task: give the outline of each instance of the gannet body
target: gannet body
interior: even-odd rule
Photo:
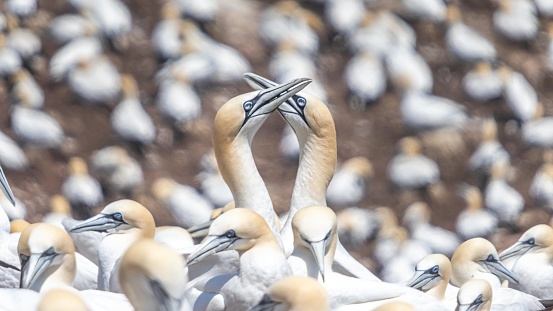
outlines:
[[[100,178],[100,180],[106,184],[108,189],[117,193],[122,192],[129,192],[143,183],[143,173],[140,164],[128,154],[126,150],[118,146],[110,146],[94,152],[91,158],[92,166],[94,170]]]
[[[48,148],[59,147],[63,142],[65,138],[65,135],[63,130],[58,122],[44,111],[37,110],[25,107],[15,106],[11,116],[11,127],[19,139],[26,143]]]
[[[150,212],[143,206],[135,201],[127,200],[120,200],[109,204],[96,216],[90,218],[73,227],[69,232],[75,232],[98,231],[107,233],[100,244],[98,252],[99,269],[98,274],[98,289],[116,292],[120,292],[120,287],[117,270],[118,271],[121,258],[128,247],[138,240],[144,238],[153,239],[155,234],[155,222]]]
[[[21,69],[13,75],[14,85],[11,92],[13,96],[15,104],[37,109],[42,108],[44,103],[44,93],[41,87],[29,72],[25,69]]]
[[[70,237],[64,230],[52,225],[40,223],[28,226],[22,233],[18,245],[18,251],[22,268],[21,282],[20,287],[29,289],[43,293],[53,289],[60,288],[73,291],[86,302],[91,311],[102,310],[113,308],[120,310],[132,310],[129,303],[123,295],[94,290],[77,291],[70,286],[74,281],[77,268],[74,247]]]
[[[491,174],[491,170],[494,163],[500,161],[505,161],[508,165],[510,162],[510,156],[508,153],[497,139],[497,125],[494,119],[489,118],[483,121],[481,129],[481,142],[469,159],[468,164],[468,168],[472,171],[478,172],[485,175]]]
[[[0,132],[0,148],[5,151],[0,154],[0,164],[8,168],[16,170],[23,170],[29,166],[29,161],[24,152],[16,142],[11,138],[4,133]]]
[[[220,173],[217,164],[215,156],[212,150],[202,157],[201,164],[201,172],[195,177],[200,183],[201,194],[208,199],[212,203],[214,207],[222,207],[233,201],[232,193]]]
[[[526,0],[501,0],[499,3],[499,8],[493,13],[493,23],[494,27],[500,34],[513,41],[526,41],[532,39],[537,35],[539,28],[539,21],[536,15],[537,11],[532,1]]]
[[[118,38],[124,35],[130,31],[132,27],[131,12],[124,2],[117,0],[101,0],[87,5],[87,7],[90,11],[90,15],[93,21],[94,20],[104,36],[113,40]]]
[[[188,231],[180,227],[174,226],[162,226],[160,227],[156,227],[156,232],[154,237],[154,241],[165,245],[174,250],[180,254],[190,254],[194,246],[194,241],[192,237]]]
[[[517,119],[524,122],[532,120],[536,115],[538,108],[538,97],[534,88],[521,73],[515,72],[511,69],[505,66],[500,68],[500,74],[504,82],[503,92],[506,103]]]
[[[295,213],[303,207],[317,205],[326,206],[326,190],[334,172],[337,157],[336,146],[336,133],[333,119],[327,106],[317,98],[307,93],[300,93],[277,109],[282,117],[294,128],[301,148],[300,155],[300,162],[292,196],[290,208],[286,221],[281,230],[286,255],[292,254],[294,240],[291,223]],[[370,271],[351,256],[338,240],[335,262],[336,262],[336,269],[354,276],[371,280],[378,280]],[[243,76],[250,86],[257,89],[265,89],[269,87],[274,87],[275,83],[255,74],[248,73]]]
[[[553,128],[553,117],[541,117],[524,123],[522,129],[522,139],[525,145],[546,148],[553,148],[553,141],[552,136],[548,134]]]
[[[54,80],[60,80],[66,76],[70,70],[76,66],[80,62],[92,58],[100,56],[102,53],[102,46],[100,42],[97,38],[84,37],[72,41],[57,50],[55,54],[51,57],[49,67],[50,74]]]
[[[269,287],[267,294],[260,300],[258,304],[248,311],[275,311],[279,310],[290,311],[329,311],[329,303],[328,294],[325,288],[318,282],[312,278],[297,276],[290,276],[278,281]]]
[[[193,88],[185,78],[173,77],[173,79],[165,79],[160,85],[157,100],[157,106],[163,115],[177,124],[193,121],[201,116],[202,108],[201,100]]]
[[[90,310],[85,303],[81,297],[77,294],[71,291],[63,289],[54,289],[46,292],[41,298],[36,311],[90,311]]]
[[[15,288],[19,286],[20,270],[20,265],[17,250],[17,245],[20,234],[18,233],[10,234],[10,222],[5,212],[0,208],[0,288]]]
[[[179,0],[175,1],[178,5],[181,13],[185,16],[190,17],[196,20],[203,21],[209,21],[214,19],[217,15],[220,10],[220,6],[219,1],[215,0],[198,1],[190,0]]]
[[[186,267],[184,258],[179,254],[167,247],[150,240],[144,239],[133,244],[125,253],[122,259],[119,272],[122,290],[129,299],[132,305],[138,310],[170,310],[175,311],[182,310],[181,305],[185,305],[189,303],[182,300],[188,278],[186,272]]]
[[[423,188],[433,184],[439,181],[440,173],[438,166],[434,161],[421,154],[420,153],[421,146],[419,141],[415,138],[411,137],[401,139],[399,143],[401,153],[394,156],[388,165],[388,176],[394,185],[403,189],[410,189]]]
[[[549,151],[546,151],[543,156],[544,160],[544,163],[538,170],[535,174],[529,189],[530,196],[535,203],[539,206],[543,207],[547,209],[553,209],[553,152]]]
[[[288,125],[286,125],[283,130],[279,144],[279,150],[281,154],[286,160],[290,162],[295,163],[299,160],[300,148],[296,135],[292,127]]]
[[[427,94],[417,91],[408,91],[403,97],[401,101],[401,112],[403,121],[407,127],[418,131],[423,130],[429,130],[450,127],[460,127],[467,123],[468,117],[464,106],[452,100],[442,97]]]
[[[373,211],[356,207],[350,207],[337,212],[337,230],[340,241],[347,245],[358,246],[362,245],[366,241],[368,240],[376,234],[380,225],[379,223],[377,214]]]
[[[343,163],[337,170],[328,186],[326,197],[329,206],[335,208],[357,206],[366,194],[367,184],[374,173],[371,162],[366,157],[354,157]]]
[[[363,18],[364,12],[365,12],[363,2],[358,0],[331,0],[325,3],[325,19],[339,34],[349,34],[357,29]]]
[[[14,205],[16,204],[15,197],[10,187],[6,177],[1,166],[0,167],[0,188],[5,197],[9,198],[10,203]]]
[[[541,224],[533,227],[529,229],[521,236],[517,242],[500,254],[500,258],[509,266],[519,281],[518,285],[513,283],[512,287],[542,299],[552,299],[553,280],[551,276],[553,273],[553,255],[552,251],[553,247],[553,230],[549,225]]]
[[[412,47],[399,47],[390,50],[390,53],[386,55],[385,62],[386,67],[389,78],[396,87],[406,87],[401,83],[406,83],[408,93],[418,94],[422,94],[427,92],[431,92],[433,84],[432,76],[432,72],[424,59]],[[424,101],[416,101],[422,104],[428,102],[426,106],[434,103],[438,103],[434,105],[435,109],[441,108],[440,103],[446,101],[437,99],[428,95],[428,100]],[[407,98],[402,99],[402,107],[404,106],[403,102],[406,102]],[[454,113],[450,109],[449,113]]]
[[[64,44],[74,40],[94,34],[97,31],[95,23],[89,19],[80,15],[74,14],[64,14],[54,18],[50,21],[48,26],[50,35],[60,44]]]
[[[105,103],[116,98],[120,91],[121,86],[120,79],[120,75],[114,64],[104,55],[100,56],[96,55],[89,58],[81,59],[76,66],[72,67],[68,74],[68,84],[71,90],[75,93],[87,103]]]
[[[30,17],[36,14],[37,8],[37,0],[6,0],[4,9],[11,14],[15,15],[19,17]]]
[[[14,50],[6,46],[6,38],[4,34],[0,34],[0,76],[7,76],[13,74],[22,68],[23,62],[21,58],[18,53]]]
[[[69,162],[69,176],[64,181],[62,185],[62,193],[73,206],[82,206],[90,208],[96,207],[103,199],[103,193],[99,182],[88,173],[88,168],[86,163],[82,158],[72,157]]]
[[[177,4],[173,2],[167,2],[161,9],[161,19],[155,26],[151,35],[151,42],[155,52],[161,59],[173,59],[178,58],[181,54],[182,41],[180,37],[180,13]]]
[[[402,0],[403,6],[407,9],[409,16],[418,19],[425,19],[429,20],[433,22],[442,22],[446,17],[446,7],[444,2],[439,0],[426,0],[422,1],[410,0]]]
[[[2,311],[36,311],[38,305],[40,301],[40,294],[35,291],[28,289],[23,289],[17,288],[17,284],[16,286],[9,288],[0,288],[0,298],[2,302]]]
[[[485,238],[490,235],[496,230],[498,223],[497,216],[485,209],[483,209],[482,198],[481,192],[475,187],[467,187],[462,194],[466,202],[466,207],[458,216],[456,222],[456,230],[458,234],[464,241],[472,238],[481,237]]]
[[[212,278],[202,286],[193,287],[188,290],[187,297],[191,297],[194,290],[204,292],[195,300],[189,300],[196,310],[196,306],[202,304],[202,300],[207,298],[218,300],[225,310],[247,310],[257,304],[272,284],[292,273],[285,256],[266,221],[257,213],[245,208],[234,208],[216,218],[210,227],[208,235],[194,253],[189,256],[187,262],[189,266],[213,254],[227,250],[237,250],[240,255],[239,271],[235,274],[220,275]]]
[[[474,69],[468,72],[462,79],[462,84],[465,91],[472,99],[482,102],[486,102],[490,100],[498,98],[502,95],[503,87],[503,83],[497,71],[493,69],[490,63],[486,62],[479,62]]]
[[[505,179],[507,164],[503,161],[499,161],[493,164],[491,178],[484,192],[485,198],[485,206],[492,211],[497,214],[500,221],[511,224],[515,223],[524,207],[524,200],[521,194],[509,185]]]
[[[376,54],[369,52],[363,52],[365,53],[360,53],[353,57],[348,63],[344,73],[344,79],[352,95],[355,96],[359,103],[355,103],[354,107],[364,108],[366,105],[375,101],[383,94],[386,89],[386,79],[383,64]],[[354,102],[350,102],[351,107]]]
[[[23,28],[16,28],[18,29],[11,30],[7,38],[7,46],[17,52],[23,60],[30,60],[34,56],[41,52],[42,45],[40,39],[35,33],[30,30]]]

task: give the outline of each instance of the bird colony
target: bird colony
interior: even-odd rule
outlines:
[[[542,310],[553,307],[553,90],[553,0],[354,0],[256,1],[250,0],[68,1],[4,0],[0,9],[0,311],[188,310],[289,310],[293,311],[354,310],[400,311],[421,310]]]

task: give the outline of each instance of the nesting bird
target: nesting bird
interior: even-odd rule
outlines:
[[[73,206],[91,208],[98,206],[103,199],[103,193],[99,182],[88,173],[88,168],[86,163],[82,158],[74,157],[69,160],[69,176],[64,181],[62,185],[62,193],[69,201]]]
[[[414,189],[423,188],[439,182],[440,172],[438,166],[434,161],[421,154],[421,146],[419,141],[413,137],[406,137],[399,141],[399,153],[392,159],[388,165],[388,176],[391,182],[396,186],[402,189]]]
[[[335,173],[328,187],[326,195],[327,200],[330,207],[348,207],[357,206],[365,195],[369,181],[374,175],[372,164],[366,157],[354,157],[344,162]]]

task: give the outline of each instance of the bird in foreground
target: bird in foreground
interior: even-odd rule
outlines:
[[[288,311],[329,311],[329,303],[328,294],[325,288],[313,278],[301,276],[290,276],[278,281],[269,287],[267,292],[256,306],[255,306],[248,311],[275,311],[279,310]]]
[[[15,233],[10,234],[10,222],[4,210],[0,208],[0,288],[15,288],[18,286],[20,277],[20,265],[17,250],[17,246],[19,238],[19,233]]]
[[[64,289],[53,289],[47,291],[41,298],[39,304],[38,302],[37,311],[90,311],[90,310],[84,301],[75,292]]]
[[[553,298],[553,264],[553,229],[544,223],[533,227],[524,232],[517,242],[499,254],[500,258],[506,265],[511,267],[511,269],[518,280],[518,284],[512,284],[512,287],[542,299],[549,299]]]
[[[15,197],[10,187],[6,177],[1,166],[0,167],[0,187],[5,196],[9,199],[11,203],[15,206]]]
[[[293,247],[293,235],[291,223],[295,212],[306,206],[321,205],[326,207],[326,191],[335,169],[337,156],[336,133],[334,122],[332,115],[324,102],[309,93],[300,92],[277,108],[279,113],[294,129],[300,146],[300,161],[292,195],[289,213],[281,231],[285,251],[287,255],[291,254]],[[376,276],[349,254],[338,240],[335,262],[335,268],[349,275],[353,275],[360,278],[372,280],[378,280]],[[274,87],[274,82],[253,73],[245,73],[244,77],[250,86],[256,89],[263,89]]]
[[[461,311],[488,311],[492,308],[492,303],[493,293],[492,288],[488,281],[484,280],[476,279],[467,282],[460,288],[457,297],[457,308],[454,310]]]
[[[194,310],[202,310],[208,305],[213,308],[208,310],[225,310],[232,311],[247,310],[257,304],[271,285],[285,277],[290,276],[292,272],[283,251],[264,218],[252,210],[244,208],[234,208],[216,218],[210,226],[208,235],[192,254],[187,258],[187,265],[191,266],[205,259],[212,254],[225,251],[234,250],[238,251],[240,258],[239,268],[237,273],[226,274],[213,277],[204,284],[196,284],[188,290],[186,296],[194,307]]]
[[[190,310],[187,301],[183,301],[183,296],[188,278],[186,272],[186,267],[184,257],[173,250],[165,246],[151,240],[143,239],[133,244],[125,253],[121,260],[119,275],[122,290],[136,310],[160,310],[169,311]]]
[[[121,258],[127,249],[135,242],[141,239],[153,239],[155,234],[155,223],[152,215],[146,208],[137,202],[125,199],[112,202],[109,204],[97,215],[83,221],[70,229],[70,233],[75,233],[91,231],[106,233],[100,244],[98,252],[99,271],[98,272],[98,289],[115,292],[121,292],[118,272]]]

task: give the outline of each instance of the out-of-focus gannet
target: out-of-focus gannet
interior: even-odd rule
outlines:
[[[23,60],[30,60],[41,51],[42,45],[40,39],[37,34],[30,30],[25,28],[20,27],[18,19],[13,16],[7,15],[7,27],[9,33],[7,39],[7,46],[17,52]]]
[[[553,229],[549,226],[544,224],[540,224],[529,229],[521,236],[517,242],[500,254],[500,259],[510,266],[519,283],[511,286],[524,292],[535,296],[541,299],[551,299],[553,296],[553,264]]]
[[[494,232],[498,224],[497,216],[493,214],[489,211],[483,208],[482,195],[479,189],[468,185],[466,188],[461,190],[461,194],[466,203],[465,209],[457,216],[456,225],[456,230],[458,234],[464,241],[472,238],[481,237],[485,238]]]
[[[88,173],[88,168],[86,163],[82,158],[74,157],[69,160],[69,176],[64,181],[62,185],[62,193],[73,206],[95,208],[103,199],[103,193],[99,182]]]
[[[433,184],[439,181],[440,173],[438,166],[434,161],[421,154],[421,146],[419,140],[413,137],[406,137],[399,141],[399,148],[400,153],[391,160],[388,166],[388,175],[393,184],[402,189],[412,189],[423,188]]]
[[[538,147],[545,148],[553,148],[553,140],[552,135],[549,135],[553,129],[553,117],[550,116],[544,117],[543,114],[544,113],[542,104],[538,103],[536,113],[532,120],[525,122],[522,127],[522,140],[525,145]]]
[[[485,280],[475,279],[467,282],[460,288],[457,297],[457,308],[454,310],[461,311],[488,311],[491,309],[493,292],[489,282]]]
[[[78,294],[93,311],[100,310],[106,310],[108,306],[122,310],[131,310],[130,304],[123,295],[95,290],[76,291],[71,285],[79,282],[79,270],[73,244],[68,234],[63,230],[48,224],[39,223],[28,226],[22,233],[18,246],[18,251],[21,263],[21,288],[28,288],[42,293],[52,289],[62,288],[67,290],[71,290]]]
[[[59,123],[47,113],[43,111],[21,106],[14,106],[11,118],[11,127],[18,138],[25,143],[47,148],[59,147],[65,141],[65,134]]]
[[[30,17],[36,14],[37,10],[37,0],[9,0],[4,3],[4,9],[9,13],[15,15],[19,17]]]
[[[151,240],[144,239],[133,244],[125,253],[121,261],[119,276],[122,290],[136,310],[156,310],[177,311],[181,310],[182,300],[188,278],[186,272],[185,260],[182,256],[166,246],[157,243]],[[189,303],[184,300],[184,304]]]
[[[352,95],[350,99],[350,107],[360,109],[365,108],[367,104],[369,104],[375,101],[383,94],[386,89],[386,78],[384,68],[380,59],[376,54],[369,51],[359,53],[351,59],[348,63],[344,73],[344,79]]]
[[[376,211],[357,207],[350,207],[337,212],[337,220],[338,224],[337,229],[340,241],[347,245],[354,246],[359,246],[371,238],[377,233],[380,225]]]
[[[119,146],[109,146],[96,151],[92,154],[91,161],[94,172],[99,176],[101,182],[105,183],[105,188],[116,193],[128,193],[130,192],[143,183],[143,174],[141,166],[135,159],[131,157],[125,149]]]
[[[334,310],[344,305],[355,304],[397,297],[405,292],[401,286],[372,280],[364,280],[347,276],[331,271],[338,239],[336,215],[330,208],[323,206],[308,206],[296,212],[292,221],[294,236],[294,250],[288,259],[294,274],[311,277],[323,282],[329,296],[331,309]]]
[[[97,57],[102,54],[102,46],[99,40],[93,37],[86,37],[73,40],[56,51],[56,53],[50,58],[49,68],[50,74],[54,80],[60,80],[66,76],[71,69],[75,67],[78,63],[87,59]]]
[[[15,197],[15,205],[12,204],[10,199],[4,193],[0,191],[0,206],[5,212],[10,220],[23,219],[27,217],[27,212],[25,204],[21,201]]]
[[[532,39],[537,35],[539,28],[539,21],[537,17],[537,10],[532,1],[528,0],[499,0],[499,8],[493,13],[493,23],[494,27],[500,34],[513,41],[527,41]]]
[[[21,148],[14,140],[2,132],[0,130],[0,147],[3,151],[0,155],[0,164],[10,169],[19,170],[23,170],[29,166],[29,161],[23,150]]]
[[[220,7],[219,1],[217,0],[196,1],[192,0],[176,0],[175,3],[178,4],[180,11],[184,16],[193,18],[193,19],[204,22],[212,20],[217,17]]]
[[[38,83],[33,77],[27,70],[22,68],[22,69],[16,72],[11,78],[14,84],[11,93],[15,104],[17,104],[37,109],[42,108],[44,103],[44,94],[42,89]]]
[[[326,21],[330,24],[335,31],[343,35],[347,35],[357,29],[363,18],[365,11],[364,2],[359,0],[331,0],[325,2],[324,12]]]
[[[1,166],[0,167],[0,187],[5,196],[10,200],[10,202],[14,205],[16,204],[15,200],[15,196],[14,196],[12,191],[10,187],[6,177]]]
[[[533,87],[521,73],[513,71],[512,69],[506,66],[503,66],[498,69],[501,77],[504,82],[503,95],[508,106],[518,120],[524,122],[532,120],[536,115],[539,103],[537,93]]]
[[[305,87],[312,80],[303,78],[260,91],[243,94],[231,99],[220,108],[215,118],[213,128],[213,146],[220,172],[232,192],[236,206],[243,206],[253,209],[266,219],[275,236],[280,237],[279,230],[276,226],[275,216],[270,195],[255,165],[250,145],[254,136],[268,116],[272,112],[285,101]]]
[[[88,18],[84,16],[76,14],[65,14],[54,17],[50,22],[48,26],[50,35],[60,44],[64,44],[77,39],[84,37],[96,35],[98,31],[96,23]]]
[[[30,223],[23,219],[15,219],[11,221],[10,222],[10,233],[19,233],[23,231],[26,227],[30,225]]]
[[[109,204],[97,215],[88,219],[73,227],[70,232],[78,232],[95,231],[107,233],[100,244],[98,254],[99,263],[98,280],[98,289],[105,290],[116,292],[120,292],[120,286],[118,278],[118,271],[121,258],[128,247],[138,240],[145,238],[153,239],[155,234],[155,223],[152,215],[146,208],[137,202],[130,200],[119,200]]]
[[[468,168],[472,171],[474,171],[484,175],[489,175],[493,164],[498,161],[505,161],[508,165],[510,162],[510,156],[497,139],[497,124],[493,118],[489,118],[484,120],[481,125],[481,140],[479,145],[469,159],[468,164]]]
[[[233,200],[232,193],[220,173],[213,150],[210,150],[207,154],[202,157],[201,164],[201,171],[196,175],[196,179],[200,182],[200,187],[202,195],[208,199],[216,207],[222,207],[224,206]]]
[[[100,55],[87,58],[83,58],[74,66],[69,70],[68,77],[68,84],[71,90],[74,92],[87,103],[105,103],[115,99],[120,92],[121,82],[120,74],[115,66],[106,55]]]
[[[289,276],[275,283],[269,287],[268,291],[257,305],[250,309],[249,311],[329,311],[329,300],[327,291],[321,284],[312,278],[301,276]]]
[[[13,74],[22,68],[22,64],[23,62],[21,58],[16,51],[11,48],[7,46],[7,39],[4,34],[0,34],[0,76],[7,76]]]
[[[506,280],[510,282],[517,283],[518,281],[514,274],[503,265],[499,260],[499,256],[495,248],[491,242],[482,238],[473,238],[461,244],[452,256],[451,260],[453,271],[451,283],[456,286],[461,286],[467,282],[474,279],[480,279],[488,281],[492,287],[494,298],[492,305],[499,307],[508,308],[523,307],[515,310],[543,310],[543,306],[536,297],[510,288],[501,287],[500,280]]]
[[[281,230],[285,251],[287,255],[291,254],[293,247],[293,235],[291,223],[295,212],[306,206],[321,205],[326,207],[326,190],[334,172],[337,159],[336,134],[333,118],[327,106],[317,98],[307,93],[301,93],[293,97],[280,106],[278,110],[281,115],[294,129],[300,146],[300,161],[292,195],[291,203],[288,217]],[[338,240],[335,262],[337,270],[366,279],[377,279],[370,271],[351,256]],[[248,73],[243,76],[251,87],[258,89],[272,87],[276,83],[254,74]]]
[[[389,302],[382,305],[374,309],[373,311],[414,311],[416,310],[413,306],[412,304],[406,302],[400,301],[395,301],[393,302]]]
[[[79,295],[72,291],[69,291],[65,289],[53,289],[46,292],[41,298],[36,311],[91,311]]]
[[[188,77],[175,70],[174,71],[171,76],[160,82],[157,98],[157,106],[163,115],[175,123],[175,126],[180,129],[186,129],[187,122],[190,122],[200,117],[202,110],[202,105],[201,100],[191,84]]]
[[[229,311],[247,310],[257,304],[271,285],[292,273],[290,267],[286,261],[286,257],[269,226],[262,216],[251,210],[244,208],[234,208],[216,218],[210,227],[208,235],[194,253],[188,257],[187,264],[191,265],[203,260],[212,254],[229,250],[237,250],[240,257],[239,271],[235,273],[215,276],[201,286],[193,287],[189,289],[186,296],[193,305],[193,310],[202,310],[208,305],[213,308],[208,310],[225,310]]]
[[[187,185],[177,183],[175,180],[168,178],[160,178],[153,183],[152,190],[157,199],[161,201],[163,205],[171,213],[178,224],[186,228],[203,223],[209,220],[213,208],[212,204],[208,201],[192,187]]]
[[[489,62],[480,62],[475,65],[474,69],[468,72],[462,79],[462,84],[465,91],[472,99],[483,102],[498,98],[502,95],[503,83],[498,73]]]
[[[430,223],[431,211],[428,205],[423,202],[415,202],[408,206],[404,213],[403,222],[409,230],[413,239],[424,243],[435,253],[445,254],[447,256],[451,256],[459,245],[460,241],[455,233],[433,225]]]
[[[530,196],[535,203],[539,206],[545,208],[549,210],[553,210],[553,150],[546,150],[543,155],[543,164],[538,170],[535,174],[530,187],[529,192]]]
[[[524,199],[520,193],[509,185],[506,180],[507,169],[509,168],[508,164],[504,161],[497,161],[492,165],[490,182],[487,185],[484,193],[485,197],[485,206],[492,211],[497,214],[500,221],[510,224],[514,224],[524,207]]]
[[[447,9],[447,15],[448,27],[446,35],[446,46],[455,56],[463,61],[471,62],[478,60],[493,60],[496,56],[496,50],[492,43],[490,42],[480,34],[462,22],[461,12],[459,8],[453,5],[449,5]]]
[[[358,205],[363,198],[367,189],[367,184],[374,173],[371,162],[367,158],[359,156],[349,159],[340,166],[335,173],[328,187],[326,195],[329,207],[350,207]]]
[[[17,245],[19,238],[19,234],[10,234],[10,222],[4,210],[0,208],[0,288],[14,288],[18,287],[20,275],[20,265],[17,252]]]
[[[151,144],[154,140],[156,136],[156,129],[153,121],[147,112],[143,108],[139,98],[139,92],[137,82],[131,75],[123,74],[121,77],[121,87],[122,99],[111,113],[110,117],[112,126],[116,133],[122,138],[127,141],[133,142],[145,145]]]
[[[176,3],[171,1],[164,4],[161,9],[161,19],[155,26],[151,35],[151,40],[154,50],[161,59],[172,59],[177,58],[181,55],[182,40],[180,36],[180,14],[179,9]]]
[[[394,86],[406,92],[406,93],[421,94],[428,93],[432,91],[433,82],[431,69],[421,55],[416,52],[412,47],[398,47],[392,50],[386,55],[385,62],[386,68],[389,78]],[[431,101],[428,105],[432,103],[433,96],[426,101]],[[438,107],[438,104],[433,105]]]

